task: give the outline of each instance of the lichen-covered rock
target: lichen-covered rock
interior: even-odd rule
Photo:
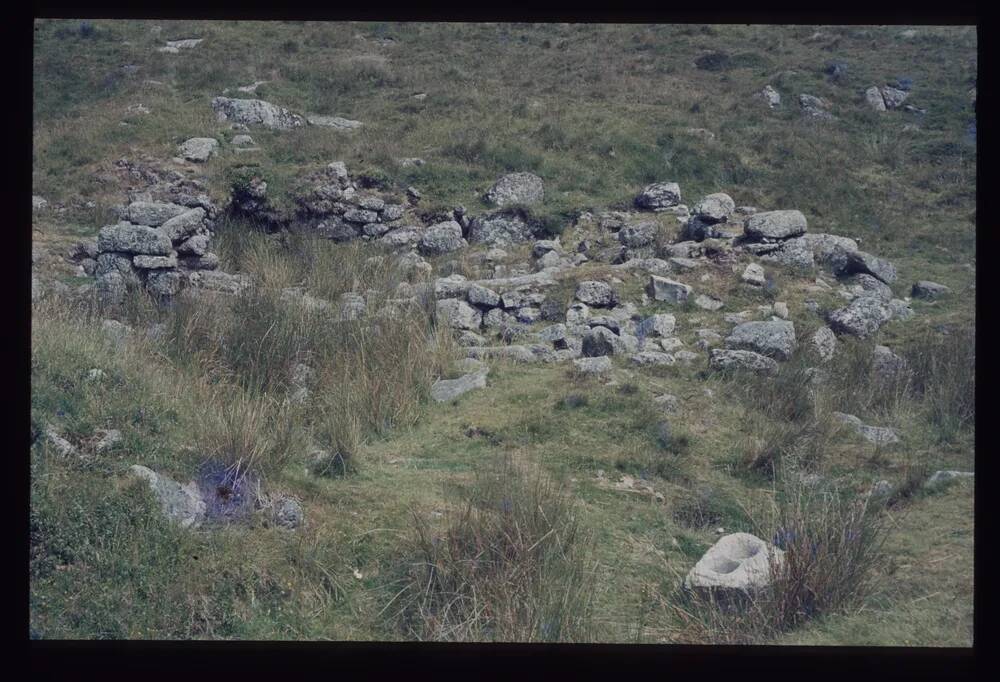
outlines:
[[[830,328],[837,334],[846,334],[855,336],[859,338],[865,338],[877,332],[880,327],[892,317],[891,309],[885,302],[874,296],[856,297],[848,306],[837,310],[830,314],[829,319]]]
[[[189,161],[198,162],[204,162],[218,153],[219,144],[217,140],[213,138],[190,138],[179,146],[179,152],[181,157]]]
[[[597,375],[609,373],[612,369],[612,363],[610,357],[606,356],[598,356],[596,357],[584,357],[573,360],[573,364],[576,371],[581,374],[588,375]]]
[[[639,222],[641,223],[631,224],[621,229],[618,233],[618,239],[623,246],[630,248],[639,248],[647,246],[654,242],[656,235],[658,224],[654,222]]]
[[[804,214],[797,210],[780,210],[757,213],[749,217],[744,223],[744,234],[751,239],[786,239],[801,235],[807,231],[807,222]]]
[[[674,357],[668,353],[655,351],[641,351],[630,356],[631,362],[639,366],[667,366],[675,364],[676,361]]]
[[[750,350],[783,361],[790,359],[796,347],[796,340],[793,322],[784,320],[773,321],[757,321],[745,322],[737,325],[725,340],[726,347],[735,350]]]
[[[881,92],[877,86],[873,86],[867,89],[866,89],[864,94],[866,103],[875,111],[880,112],[884,112],[887,110],[885,102]]]
[[[768,85],[763,88],[760,95],[765,101],[771,109],[777,108],[781,102],[781,97],[777,90],[772,85]]]
[[[666,182],[662,183],[654,183],[646,186],[635,199],[635,205],[639,208],[651,210],[661,210],[677,206],[680,202],[681,198],[681,192],[678,184],[674,182]]]
[[[223,97],[217,97],[212,100],[212,107],[219,121],[228,121],[249,126],[256,125],[275,130],[284,130],[299,127],[306,125],[306,121],[302,116],[292,113],[285,109],[262,100],[254,99],[234,99]]]
[[[575,298],[585,304],[596,307],[610,307],[615,305],[618,301],[618,296],[610,285],[600,281],[586,280],[578,283],[575,293]]]
[[[880,445],[896,443],[899,442],[899,437],[893,429],[886,427],[877,427],[864,424],[861,419],[855,416],[839,412],[834,412],[833,417],[849,427],[866,440],[872,443]]]
[[[303,511],[300,503],[293,497],[283,496],[272,502],[270,506],[271,516],[272,521],[277,525],[289,529],[294,529],[299,527],[303,523],[304,517]]]
[[[175,270],[150,270],[145,283],[146,289],[153,297],[162,301],[169,300],[180,291],[182,279],[180,273]]]
[[[178,242],[194,234],[197,230],[203,226],[203,222],[206,216],[205,208],[197,207],[185,211],[170,218],[162,223],[160,228],[172,242]]]
[[[764,286],[766,282],[766,277],[763,267],[756,263],[748,264],[741,276],[741,280],[746,283],[755,286]]]
[[[544,196],[544,185],[542,179],[534,173],[522,172],[508,174],[500,178],[487,192],[485,197],[488,202],[501,207],[511,204],[521,204],[528,205],[541,201]]]
[[[658,301],[663,301],[675,304],[681,304],[685,302],[693,291],[691,287],[681,282],[667,278],[654,275],[650,275],[650,279],[647,285],[647,293],[654,299]]]
[[[157,256],[135,255],[132,260],[134,267],[141,270],[147,270],[176,268],[178,265],[178,260],[176,254],[172,254],[168,256]]]
[[[452,252],[468,246],[468,242],[462,237],[462,228],[456,221],[447,221],[433,225],[424,232],[418,244],[418,249],[421,254],[427,256],[434,256]]]
[[[124,253],[163,256],[169,255],[173,249],[169,237],[161,230],[141,225],[134,225],[126,222],[122,222],[115,225],[102,227],[98,235],[98,248],[103,252],[119,252]]]
[[[641,322],[638,326],[637,331],[641,337],[662,338],[672,337],[676,324],[676,319],[674,315],[670,314],[654,314]]]
[[[469,224],[468,238],[470,243],[477,244],[485,244],[493,246],[504,246],[531,240],[534,236],[534,229],[521,215],[502,213],[503,212],[473,217]]]
[[[158,474],[144,466],[134,465],[129,469],[130,475],[145,481],[160,505],[162,513],[171,521],[176,523],[184,528],[191,527],[198,527],[204,521],[206,510],[206,504],[194,482],[182,485],[164,475]]]
[[[436,318],[453,329],[476,331],[482,326],[482,312],[460,299],[454,298],[438,300],[436,304]]]
[[[835,354],[838,343],[836,336],[832,330],[825,326],[820,328],[811,335],[809,344],[811,348],[822,361],[829,361]]]
[[[773,359],[752,351],[744,350],[722,349],[715,348],[710,351],[709,365],[713,370],[724,371],[739,370],[771,375],[776,374],[778,370],[777,362]]]
[[[879,89],[887,109],[896,109],[900,107],[910,94],[906,91],[890,86],[884,86]]]
[[[837,247],[831,259],[831,264],[834,271],[838,276],[846,276],[861,273],[872,275],[886,284],[892,284],[895,280],[897,275],[894,266],[889,261],[858,250],[849,250],[842,247]]]
[[[136,225],[142,225],[150,227],[159,227],[169,220],[189,211],[189,207],[173,203],[145,201],[133,201],[126,209],[126,215],[127,221]]]

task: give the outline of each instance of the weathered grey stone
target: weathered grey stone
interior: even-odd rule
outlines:
[[[206,216],[205,208],[197,207],[174,216],[163,222],[160,228],[173,243],[180,241],[195,233],[201,227]]]
[[[833,261],[839,247],[847,251],[855,251],[858,247],[857,241],[849,238],[825,233],[806,233],[797,238],[788,240],[781,247],[788,248],[794,242],[800,240],[811,248],[816,262],[825,264]]]
[[[912,287],[911,297],[928,300],[934,300],[952,291],[949,287],[930,281],[917,281]]]
[[[859,296],[874,296],[887,303],[893,299],[894,295],[892,289],[887,285],[871,275],[864,273],[859,273],[849,277],[846,281],[851,291]]]
[[[746,283],[755,286],[764,286],[766,282],[766,277],[763,267],[756,263],[748,264],[741,276],[741,280]]]
[[[144,201],[136,201],[129,204],[126,210],[126,216],[128,221],[134,224],[152,227],[159,227],[171,219],[192,210],[185,206],[171,203]]]
[[[381,217],[384,222],[392,222],[401,219],[404,214],[404,208],[402,205],[394,204],[386,204],[382,210]]]
[[[891,382],[903,379],[908,375],[909,369],[907,361],[887,347],[883,345],[876,345],[873,350],[872,363],[872,370],[874,375],[879,382]]]
[[[433,256],[452,252],[468,246],[468,242],[462,237],[462,228],[456,221],[447,221],[434,225],[426,230],[419,241],[418,248],[421,254]]]
[[[896,278],[896,272],[894,267],[889,261],[859,250],[849,250],[841,247],[836,249],[831,261],[835,274],[842,276],[860,273],[870,274],[887,284],[892,284]]]
[[[775,302],[773,305],[774,314],[783,319],[787,320],[789,316],[789,310],[786,302]]]
[[[251,136],[244,134],[240,134],[233,137],[232,141],[231,141],[233,145],[238,147],[245,146],[251,146],[255,144],[254,140]]]
[[[61,436],[55,428],[51,425],[47,425],[44,432],[46,444],[58,455],[65,458],[77,455],[77,448]]]
[[[122,442],[122,436],[120,431],[115,429],[100,429],[95,431],[93,447],[94,451],[99,454],[109,451],[117,445]]]
[[[809,116],[818,118],[829,119],[833,118],[828,110],[831,105],[827,101],[812,95],[806,94],[800,94],[799,99],[800,106],[804,113]]]
[[[339,131],[349,131],[357,129],[363,125],[361,121],[352,120],[336,116],[310,115],[306,118],[309,124],[315,126],[332,128]]]
[[[974,472],[968,472],[952,470],[940,470],[935,472],[929,478],[924,486],[929,489],[938,487],[953,480],[968,479],[974,478]]]
[[[690,590],[733,591],[747,594],[768,586],[772,580],[772,566],[779,569],[784,561],[784,551],[748,533],[733,533],[722,537],[707,551],[686,576],[684,583],[685,588]]]
[[[116,225],[103,227],[98,234],[98,248],[103,252],[119,252],[132,254],[155,255],[169,255],[173,249],[170,240],[162,230],[123,222]]]
[[[438,402],[449,402],[472,390],[486,387],[487,371],[480,371],[464,375],[460,378],[449,380],[439,380],[434,383],[431,388],[431,397]]]
[[[815,264],[814,252],[807,241],[801,237],[786,240],[775,249],[760,254],[761,260],[780,264],[792,268],[803,270],[811,270]]]
[[[631,362],[639,366],[665,366],[675,364],[675,358],[671,355],[663,352],[651,351],[641,351],[630,356]]]
[[[439,300],[447,298],[465,298],[469,289],[473,283],[469,281],[462,275],[455,273],[446,277],[438,278],[434,281],[433,290],[435,299]]]
[[[705,196],[694,208],[692,212],[693,216],[700,218],[704,221],[709,221],[713,223],[725,222],[735,211],[735,204],[732,198],[728,194],[722,193],[716,193]]]
[[[347,321],[354,320],[364,316],[367,310],[367,305],[363,296],[355,292],[344,292],[339,299],[339,311],[340,319]]]
[[[201,270],[189,273],[187,280],[190,286],[200,289],[230,294],[237,294],[251,284],[249,278],[245,275],[228,273],[212,270]]]
[[[841,422],[848,426],[867,441],[877,444],[890,444],[899,442],[898,436],[893,429],[886,427],[878,427],[866,425],[856,416],[834,411],[833,416]]]
[[[178,263],[180,267],[190,270],[215,270],[219,264],[219,259],[217,255],[213,253],[207,253],[202,256],[186,256],[178,258]]]
[[[815,331],[810,338],[810,347],[819,357],[823,361],[829,361],[835,354],[838,343],[836,336],[832,330],[828,327],[824,326]]]
[[[302,525],[304,518],[304,514],[300,503],[295,498],[287,496],[283,496],[271,502],[270,506],[271,518],[276,525],[289,529],[295,529]]]
[[[147,270],[173,268],[177,268],[178,260],[176,254],[172,254],[168,256],[155,256],[137,255],[132,258],[134,268]]]
[[[889,86],[882,86],[880,90],[886,109],[896,109],[900,107],[907,98],[909,93],[903,90]]]
[[[189,161],[200,162],[204,162],[218,153],[219,144],[217,140],[213,138],[192,138],[187,140],[179,146],[179,152],[181,157]]]
[[[720,371],[743,370],[772,375],[777,373],[778,369],[777,362],[773,359],[752,351],[744,350],[720,349],[717,348],[710,351],[709,365],[712,369]]]
[[[763,89],[760,94],[771,109],[777,108],[781,102],[781,97],[777,90],[770,85],[766,85]]]
[[[521,306],[515,313],[517,320],[526,324],[531,324],[541,319],[541,312],[539,308],[532,306]]]
[[[657,210],[664,209],[676,206],[680,203],[681,197],[680,189],[678,184],[673,182],[666,182],[662,183],[654,183],[646,186],[635,199],[635,205],[641,209]]]
[[[910,304],[903,300],[899,299],[892,299],[889,304],[890,311],[893,319],[898,319],[904,321],[910,319],[915,314]]]
[[[829,319],[830,328],[837,334],[848,334],[861,338],[865,338],[877,332],[880,327],[891,318],[892,314],[888,305],[877,297],[866,296],[856,298],[847,306],[837,310],[830,314]]]
[[[501,302],[501,296],[492,290],[474,283],[468,286],[466,294],[468,302],[474,305],[491,308],[499,306]]]
[[[501,296],[501,303],[502,307],[508,310],[522,308],[528,306],[540,306],[545,300],[545,295],[540,292],[533,291],[527,288],[519,288],[504,292]]]
[[[501,207],[511,204],[523,204],[528,205],[541,201],[544,196],[544,187],[542,179],[535,174],[524,172],[519,172],[506,175],[500,178],[486,193],[486,201]]]
[[[306,125],[306,121],[302,116],[292,113],[285,109],[262,100],[254,99],[234,99],[223,97],[217,97],[212,100],[212,107],[219,121],[230,121],[249,126],[256,125],[275,130],[284,130],[299,127]]]
[[[343,219],[346,221],[359,224],[365,224],[375,222],[379,219],[378,213],[374,211],[356,208],[346,210],[343,214]]]
[[[653,338],[670,337],[673,335],[676,325],[676,319],[674,315],[670,314],[654,314],[641,322],[638,326],[638,331],[640,336]]]
[[[158,474],[144,466],[134,465],[129,470],[130,475],[145,481],[160,505],[162,513],[171,521],[176,523],[184,528],[200,526],[205,517],[206,509],[206,504],[194,482],[183,485],[164,475]]]
[[[807,228],[807,222],[804,214],[797,210],[780,210],[757,213],[747,218],[744,224],[744,232],[749,239],[785,239],[798,236],[806,232]]]
[[[707,295],[701,294],[694,299],[694,305],[705,310],[714,311],[721,309],[725,305],[723,301]]]
[[[630,248],[639,248],[647,246],[653,243],[655,239],[658,226],[656,222],[647,221],[628,225],[621,229],[618,233],[618,239],[623,246]]]
[[[436,316],[438,320],[452,328],[460,330],[464,329],[475,331],[481,327],[482,321],[482,313],[461,299],[443,299],[436,302]]]
[[[586,280],[578,283],[575,293],[575,298],[585,304],[596,307],[610,307],[615,305],[618,301],[618,296],[610,285],[600,281]]]
[[[501,212],[473,217],[469,224],[468,238],[470,243],[502,246],[531,240],[534,236],[534,230],[520,215],[508,215]]]
[[[35,211],[45,209],[48,205],[48,201],[42,197],[37,195],[32,195],[32,210]]]
[[[754,321],[741,323],[735,327],[730,335],[725,340],[726,347],[735,350],[750,350],[779,360],[786,361],[791,357],[796,347],[795,332],[793,322],[782,320],[780,321]]]
[[[620,343],[619,339],[612,331],[605,327],[599,326],[591,329],[590,331],[583,335],[581,352],[584,357],[593,357],[604,356],[614,354],[616,349]]]
[[[867,89],[866,89],[864,94],[866,103],[874,110],[880,112],[884,112],[887,110],[885,102],[881,92],[877,86],[873,86]]]
[[[99,305],[106,306],[118,306],[123,304],[127,291],[127,285],[125,279],[119,272],[111,271],[98,276],[94,286],[94,292],[95,298]]]
[[[646,292],[654,299],[658,301],[664,301],[675,304],[681,304],[687,301],[688,297],[693,291],[691,287],[681,282],[654,275],[650,275],[650,279],[647,285]]]
[[[180,291],[182,278],[180,274],[175,270],[152,270],[147,277],[145,284],[146,290],[154,297],[162,300],[169,299]]]
[[[612,363],[610,357],[606,356],[599,356],[597,357],[584,357],[573,360],[573,364],[576,371],[581,374],[588,375],[597,375],[609,373],[612,369]]]
[[[208,235],[202,234],[196,234],[183,241],[177,248],[177,252],[182,255],[189,256],[204,256],[208,251],[210,243],[210,239]]]

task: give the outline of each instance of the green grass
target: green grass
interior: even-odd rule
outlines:
[[[171,333],[161,345],[132,338],[120,352],[105,343],[97,318],[52,300],[32,309],[32,429],[49,423],[77,446],[103,427],[122,430],[121,447],[86,461],[59,459],[41,439],[31,449],[31,628],[46,638],[408,639],[541,639],[631,642],[703,642],[712,639],[678,612],[677,584],[718,536],[715,529],[756,531],[753,510],[768,506],[775,483],[746,464],[762,454],[841,480],[847,495],[882,477],[906,489],[887,509],[886,566],[874,566],[878,587],[849,609],[833,609],[786,632],[758,631],[753,641],[786,644],[971,645],[973,491],[966,481],[929,495],[917,487],[918,474],[942,468],[974,469],[975,149],[965,132],[974,115],[967,93],[976,72],[976,35],[971,27],[921,27],[913,40],[898,38],[899,27],[121,21],[38,20],[35,25],[33,191],[68,210],[34,214],[34,245],[58,252],[112,221],[110,208],[126,199],[112,164],[118,158],[167,160],[188,136],[215,136],[222,153],[196,170],[221,205],[245,167],[267,178],[270,201],[288,208],[303,176],[338,158],[391,194],[415,185],[424,195],[420,210],[466,205],[471,216],[487,211],[481,195],[503,172],[531,170],[545,180],[545,201],[526,210],[567,246],[606,233],[568,226],[579,212],[629,208],[636,192],[649,181],[677,181],[688,206],[710,192],[727,191],[739,205],[803,210],[811,231],[848,235],[897,266],[896,296],[906,296],[913,281],[932,278],[954,291],[937,303],[913,301],[914,320],[888,323],[875,341],[843,345],[821,398],[808,398],[800,365],[789,363],[776,381],[746,385],[704,371],[705,363],[643,371],[616,359],[613,384],[576,378],[566,366],[492,363],[487,387],[445,405],[427,401],[427,389],[438,376],[454,376],[454,350],[423,309],[404,319],[343,325],[281,303],[280,290],[298,285],[338,306],[341,293],[378,288],[384,298],[403,278],[390,267],[366,260],[374,246],[319,244],[292,234],[281,247],[237,221],[219,220],[215,242],[224,270],[255,274],[261,283],[232,306],[185,305],[163,314],[138,304],[123,314],[137,331],[163,320]],[[395,618],[415,553],[413,518],[494,539],[491,516],[461,516],[484,465],[508,458],[564,492],[583,543],[570,562],[551,554],[526,600],[479,602],[508,607],[506,620],[463,617],[464,636],[417,619],[404,629]],[[187,482],[207,458],[238,462],[265,474],[268,488],[300,497],[307,523],[293,534],[254,520],[216,531],[183,531],[165,524],[148,494],[123,476],[131,464],[142,464]],[[821,321],[802,304],[809,297],[827,309],[844,305],[836,294],[806,291],[809,280],[767,263],[776,292],[743,287],[728,265],[710,264],[679,278],[727,303],[718,313],[651,302],[641,313],[672,312],[687,349],[695,349],[697,328],[727,329],[723,315],[783,299],[803,340]],[[235,131],[213,119],[210,98],[263,79],[256,96],[299,112],[345,116],[365,123],[348,136],[322,128],[250,132],[262,151],[238,156],[228,145]],[[929,113],[876,115],[864,108],[863,89],[899,76],[914,78],[911,101]],[[901,430],[902,444],[880,449],[825,427],[834,408]],[[551,290],[550,298],[569,303],[576,280],[616,276],[621,299],[637,302],[648,278],[589,262]],[[872,342],[884,343],[908,358],[916,374],[906,387],[873,384],[868,367]],[[293,365],[306,356],[319,370],[311,399],[299,408],[283,402]],[[589,587],[586,623],[538,596],[556,584]],[[313,443],[351,462],[330,477],[306,472]],[[796,98],[804,92],[831,100],[836,122],[803,120]],[[474,259],[466,255],[435,259],[435,273],[479,274]],[[165,40],[193,37],[205,42],[176,56],[155,51]],[[781,92],[783,107],[772,111],[752,96],[768,83]],[[822,71],[833,59],[848,62],[846,79],[832,83]],[[652,399],[666,392],[678,396],[678,413],[663,415]],[[663,240],[678,233],[673,216],[659,216]],[[444,585],[439,594],[462,593],[472,579]],[[541,611],[566,627],[538,629]],[[400,157],[423,157],[424,166],[401,168]],[[511,248],[511,262],[528,261],[526,249]],[[104,381],[85,380],[92,367],[108,373]],[[635,490],[620,489],[626,474],[638,482]],[[151,113],[126,114],[138,102]]]

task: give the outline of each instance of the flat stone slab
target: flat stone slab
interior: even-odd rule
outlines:
[[[868,441],[877,444],[890,444],[899,442],[899,438],[894,429],[886,427],[877,427],[864,424],[861,419],[853,415],[838,412],[834,412],[833,415],[838,420],[852,428],[856,433]]]
[[[431,388],[431,397],[438,402],[449,402],[472,390],[486,387],[486,378],[488,369],[464,375],[456,379],[436,381]]]
[[[162,513],[169,519],[184,528],[197,527],[203,522],[206,512],[206,504],[197,486],[193,481],[183,486],[166,476],[158,474],[150,469],[140,465],[132,465],[129,470],[129,474],[145,481],[161,506]]]
[[[307,118],[308,123],[315,126],[328,127],[338,130],[347,131],[354,130],[363,126],[362,122],[335,116],[309,115]]]

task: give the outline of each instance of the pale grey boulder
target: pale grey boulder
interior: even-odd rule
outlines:
[[[204,522],[207,506],[196,484],[192,482],[182,485],[170,478],[139,465],[133,465],[129,470],[130,475],[146,482],[160,506],[162,512],[167,519],[183,528],[196,528]]]
[[[800,94],[799,99],[799,103],[803,113],[811,117],[825,119],[832,119],[833,117],[829,111],[830,103],[825,100],[815,96],[807,94]]]
[[[780,360],[786,361],[790,359],[796,347],[796,342],[794,326],[791,321],[781,320],[779,321],[757,321],[745,322],[737,325],[725,340],[726,347],[733,350],[748,350]]]
[[[285,109],[262,100],[254,99],[235,99],[223,97],[217,97],[212,100],[212,107],[219,121],[228,121],[249,126],[254,125],[276,130],[285,130],[305,126],[307,121],[301,116],[292,113]]]
[[[102,227],[98,235],[98,248],[103,252],[116,252],[147,255],[162,256],[169,255],[173,249],[170,239],[162,230],[145,226],[123,222],[116,225]]]
[[[630,360],[633,364],[644,367],[649,366],[667,366],[674,365],[676,361],[674,356],[664,352],[652,351],[641,351],[631,355]]]
[[[217,140],[213,138],[190,138],[181,144],[178,149],[181,157],[189,161],[198,162],[205,162],[218,153],[219,144]]]
[[[807,229],[807,221],[803,213],[797,210],[779,210],[757,213],[748,217],[744,223],[744,234],[751,239],[786,239],[804,234]]]
[[[846,276],[860,273],[872,275],[884,283],[891,285],[895,280],[897,275],[894,266],[889,261],[858,250],[849,250],[839,246],[831,257],[832,269],[837,276]]]
[[[119,306],[123,304],[127,293],[127,285],[125,280],[119,272],[111,271],[98,276],[94,285],[93,293],[98,305],[111,307],[115,306]]]
[[[699,294],[694,300],[694,305],[700,308],[711,312],[716,311],[725,306],[724,302],[716,298],[703,294]]]
[[[177,248],[177,253],[184,256],[204,256],[208,251],[210,244],[210,239],[208,235],[202,234],[196,234],[183,241]]]
[[[831,313],[829,317],[829,326],[835,333],[852,335],[861,338],[865,338],[877,332],[880,327],[892,317],[892,312],[888,305],[879,298],[871,296],[856,297],[849,305]]]
[[[71,443],[60,435],[53,425],[47,425],[44,430],[45,442],[58,456],[66,458],[77,455],[77,448]]]
[[[779,93],[775,88],[767,84],[759,94],[761,96],[771,109],[777,108],[781,102],[781,98]]]
[[[892,299],[889,303],[890,312],[893,319],[897,319],[903,321],[910,319],[915,314],[910,304],[903,300],[899,299]]]
[[[321,127],[328,127],[340,131],[351,131],[359,128],[363,125],[361,121],[358,121],[336,116],[314,115],[309,115],[306,120],[311,125]]]
[[[909,375],[909,367],[906,360],[884,345],[876,345],[873,350],[872,363],[872,371],[879,382],[889,382],[904,379]]]
[[[687,590],[736,591],[746,594],[767,587],[775,577],[771,571],[780,570],[784,562],[784,551],[748,533],[733,533],[722,537],[708,550],[685,577],[684,585]]]
[[[620,230],[617,235],[619,240],[622,245],[628,248],[641,248],[651,244],[655,241],[658,224],[654,222],[647,221],[628,225]]]
[[[291,530],[295,529],[301,526],[304,521],[304,512],[298,500],[289,496],[283,496],[271,502],[270,509],[271,520],[276,525]]]
[[[133,201],[126,209],[126,215],[127,221],[136,225],[142,225],[150,227],[159,227],[169,220],[187,212],[191,210],[189,207],[173,203],[146,201]]]
[[[182,284],[182,276],[175,270],[152,270],[147,277],[145,284],[146,289],[153,297],[162,301],[169,300],[180,291]]]
[[[177,242],[182,240],[193,234],[203,226],[206,215],[205,209],[201,207],[196,207],[185,211],[170,218],[163,222],[160,228],[168,237],[173,242]]]
[[[470,243],[477,244],[485,244],[493,246],[502,246],[529,241],[534,237],[534,228],[523,218],[517,214],[510,215],[503,213],[494,213],[472,218],[469,224],[468,237]]]
[[[439,300],[436,304],[436,319],[453,329],[476,331],[482,326],[482,312],[471,306],[462,299],[453,298]]]
[[[825,362],[831,360],[835,353],[838,345],[837,337],[829,327],[823,326],[811,335],[810,339],[809,346],[820,359]]]
[[[740,277],[742,281],[753,286],[763,287],[767,281],[763,267],[756,263],[749,263]]]
[[[880,88],[880,93],[884,101],[886,109],[898,109],[908,97],[909,93],[903,90],[886,85]]]
[[[925,483],[925,488],[931,489],[939,487],[954,480],[969,479],[974,478],[974,472],[970,472],[951,470],[940,470],[933,473]]]
[[[709,361],[710,368],[719,371],[749,371],[757,373],[772,375],[777,373],[778,369],[777,362],[773,359],[752,351],[743,350],[723,349],[711,349]]]
[[[784,266],[801,270],[811,270],[815,265],[815,259],[814,252],[807,241],[800,237],[786,240],[775,249],[759,255],[762,261],[777,263]]]
[[[612,363],[610,357],[606,356],[599,356],[597,357],[585,357],[574,359],[573,362],[574,367],[577,372],[584,375],[599,375],[609,373],[612,369]]]
[[[634,203],[638,208],[652,210],[662,210],[675,207],[681,202],[681,192],[678,184],[674,182],[648,184],[636,197]]]
[[[425,256],[434,256],[453,252],[468,246],[468,242],[463,238],[461,225],[454,221],[448,221],[434,224],[424,232],[418,244],[418,251]]]
[[[894,298],[894,293],[890,287],[875,277],[866,273],[859,273],[848,277],[845,282],[848,286],[849,290],[858,296],[874,296],[887,303]]]
[[[501,207],[511,204],[520,204],[529,205],[541,201],[544,197],[544,184],[542,178],[532,173],[522,172],[508,174],[500,178],[487,192],[485,197],[488,202]]]
[[[650,279],[646,289],[650,297],[658,301],[663,301],[675,304],[681,304],[687,301],[692,292],[692,288],[684,283],[667,278],[654,275],[650,275]]]
[[[877,427],[864,424],[861,419],[855,416],[839,412],[834,412],[833,417],[850,428],[861,437],[870,442],[879,445],[884,445],[898,443],[900,439],[894,429],[886,427]]]
[[[875,111],[880,112],[885,112],[887,109],[882,93],[877,86],[873,86],[867,89],[866,88],[864,95],[866,103]]]
[[[638,326],[637,330],[642,337],[661,338],[672,337],[676,326],[676,319],[674,315],[670,314],[655,314],[643,320]]]
[[[598,307],[610,307],[615,305],[618,301],[618,296],[609,284],[598,281],[588,280],[579,282],[574,295],[577,300],[589,306]]]
[[[252,281],[247,275],[239,274],[232,274],[214,270],[199,270],[188,274],[186,280],[191,287],[227,294],[238,294],[248,287]]]
[[[724,222],[735,213],[735,203],[729,195],[724,193],[713,193],[705,197],[695,205],[692,211],[692,215],[704,221],[711,221],[711,223],[717,223]]]
[[[183,256],[178,258],[178,262],[179,266],[188,270],[215,270],[219,264],[219,259],[217,255],[213,253],[207,253],[202,256]]]
[[[436,381],[431,388],[431,397],[438,402],[449,402],[472,390],[486,387],[486,381],[487,371],[476,371],[456,379]]]
[[[591,329],[583,335],[581,352],[584,357],[594,357],[605,356],[614,354],[621,344],[619,338],[614,332],[607,328],[602,326],[598,326]]]

